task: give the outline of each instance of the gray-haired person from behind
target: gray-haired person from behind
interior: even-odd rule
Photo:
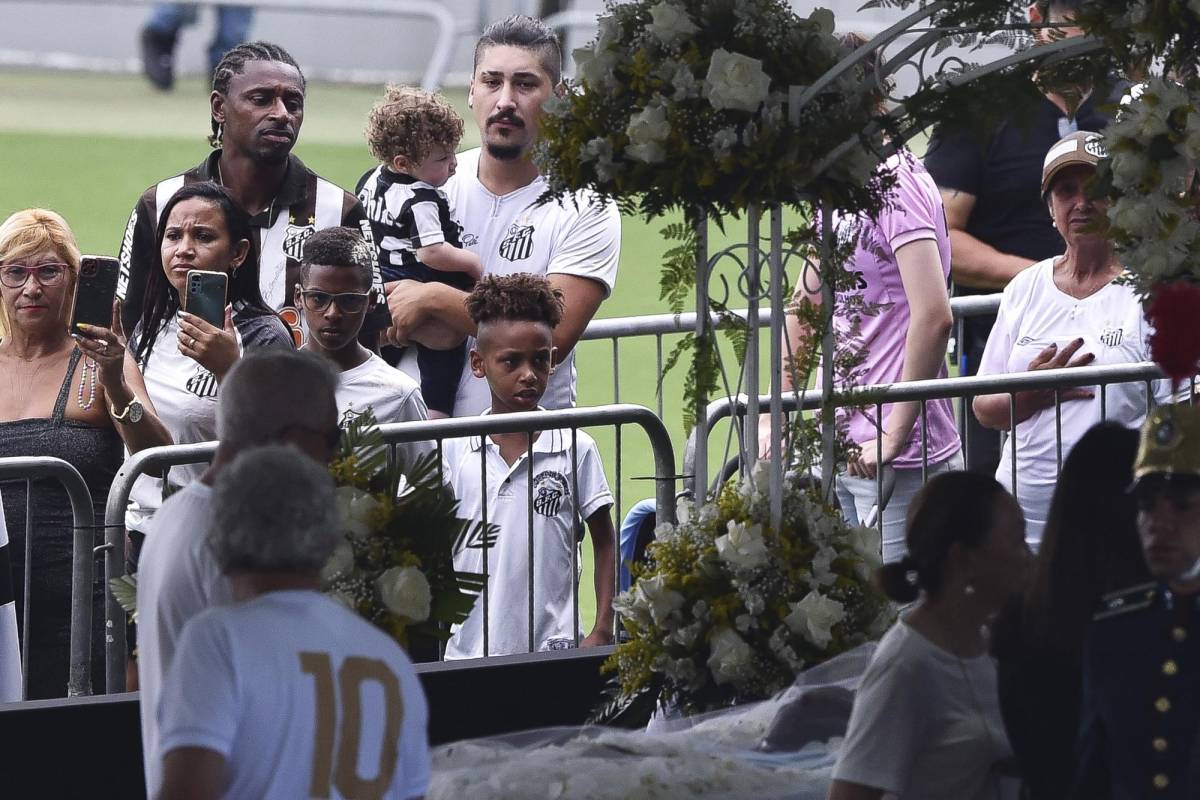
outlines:
[[[242,451],[269,443],[293,445],[296,459],[306,456],[321,466],[332,458],[339,435],[335,394],[339,376],[327,359],[286,349],[244,354],[221,383],[217,412],[218,449],[209,468],[201,477],[165,500],[146,539],[138,567],[139,627],[137,663],[142,705],[142,737],[148,797],[156,794],[161,778],[161,754],[157,752],[158,731],[155,710],[160,687],[172,660],[185,623],[206,608],[231,602],[232,591],[204,537],[214,514],[214,482]],[[286,503],[275,510],[283,514]]]
[[[331,795],[349,797],[408,798],[424,796],[430,775],[426,701],[411,662],[392,638],[320,591],[320,570],[342,538],[337,521],[334,484],[326,468],[289,446],[272,445],[244,451],[215,479],[213,520],[206,541],[231,583],[235,603],[206,610],[186,624],[165,682],[158,708],[163,782],[158,798],[214,800],[220,797],[288,798]],[[341,733],[335,741],[332,728],[338,719]]]

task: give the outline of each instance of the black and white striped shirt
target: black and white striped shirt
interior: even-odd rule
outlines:
[[[414,177],[392,171],[381,165],[363,176],[358,184],[358,197],[370,222],[378,254],[380,271],[385,282],[406,279],[444,283],[465,290],[472,286],[473,280],[465,273],[434,270],[421,262],[415,253],[420,248],[444,242],[461,249],[461,227],[455,220],[446,195],[439,189]]]

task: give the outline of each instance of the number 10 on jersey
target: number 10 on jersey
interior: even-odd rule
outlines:
[[[403,703],[398,679],[382,660],[353,656],[345,658],[336,673],[337,691],[331,655],[321,652],[301,652],[299,656],[301,671],[314,677],[316,698],[313,761],[310,795],[315,798],[329,798],[334,786],[343,797],[370,800],[383,797],[395,774],[398,756],[398,743],[403,715]],[[361,692],[365,683],[377,683],[382,689],[384,701],[381,707],[371,709],[371,714],[383,713],[382,738],[379,744],[379,763],[373,778],[364,778],[358,774],[359,751],[361,746],[363,706]]]

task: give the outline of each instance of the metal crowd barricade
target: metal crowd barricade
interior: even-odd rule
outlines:
[[[32,543],[34,535],[32,497],[34,480],[49,478],[57,480],[67,492],[73,515],[73,540],[68,693],[71,697],[91,694],[91,648],[93,561],[94,512],[90,492],[84,479],[73,465],[61,459],[50,457],[0,457],[0,481],[25,480],[26,486],[25,552],[22,634],[22,697],[27,696],[29,675],[32,559]]]
[[[357,16],[367,15],[413,17],[425,18],[437,26],[438,32],[432,52],[422,78],[422,89],[433,92],[439,88],[448,68],[458,37],[475,33],[475,23],[467,19],[460,20],[445,6],[438,2],[421,2],[417,0],[356,0],[352,3],[335,0],[242,0],[241,4],[261,9]],[[157,0],[103,0],[107,5],[157,5]],[[192,0],[195,5],[216,7],[228,4],[223,0]],[[59,0],[65,2],[94,4],[97,0]],[[566,24],[578,24],[574,19]]]
[[[621,340],[646,336],[655,336],[656,352],[656,375],[662,375],[664,363],[664,337],[673,334],[684,334],[694,331],[696,312],[688,312],[677,314],[660,314],[598,319],[592,321],[580,337],[580,342],[610,340],[612,345],[613,390],[612,403],[621,402],[619,373]],[[994,294],[952,297],[950,303],[955,322],[956,341],[962,344],[965,318],[996,313],[1002,295]],[[758,312],[762,332],[766,334],[770,316],[770,309],[762,308]],[[663,397],[661,384],[656,387],[656,410],[661,418],[663,414]],[[712,314],[711,323],[714,329],[730,328],[730,322]],[[748,312],[745,308],[730,312],[744,321]]]
[[[528,433],[564,429],[572,429],[572,459],[576,458],[574,432],[584,427],[635,425],[645,432],[654,455],[657,511],[661,521],[673,521],[675,498],[675,456],[670,437],[660,418],[647,408],[629,404],[387,424],[379,427],[384,441],[392,446],[410,442],[434,441],[440,457],[445,439],[507,433]],[[151,448],[131,456],[121,468],[113,482],[106,505],[107,543],[105,576],[109,579],[124,574],[124,515],[134,483],[140,475],[174,466],[210,461],[215,452],[216,442],[200,444]],[[106,690],[110,693],[125,691],[125,614],[110,593],[106,602],[107,624],[106,647]],[[579,640],[578,610],[579,594],[575,557],[577,546],[572,551],[573,598],[576,644]],[[534,545],[532,530],[533,500],[531,479],[528,488],[530,550]],[[528,617],[533,619],[533,561],[531,557]],[[484,631],[488,629],[488,598],[486,587],[480,599],[484,615]],[[614,541],[616,563],[614,581],[620,581],[620,541]],[[531,454],[533,439],[530,435],[526,455]],[[484,487],[486,496],[486,462],[483,462]],[[531,458],[526,467],[532,474]],[[484,523],[488,521],[485,504]]]
[[[1010,448],[1012,467],[1011,482],[1014,492],[1018,484],[1016,438],[1011,432],[1016,414],[1015,392],[1029,390],[1055,390],[1055,429],[1058,469],[1062,466],[1061,391],[1070,388],[1095,386],[1101,390],[1100,421],[1106,419],[1105,388],[1111,385],[1125,383],[1144,383],[1148,411],[1154,404],[1152,382],[1164,377],[1158,366],[1150,361],[1129,364],[1079,367],[984,376],[967,376],[858,387],[853,392],[834,394],[834,406],[839,407],[859,405],[867,398],[867,405],[874,406],[878,420],[883,418],[882,405],[906,401],[921,401],[919,420],[923,441],[922,481],[928,478],[927,427],[927,401],[946,398],[966,399],[989,394],[1009,394],[1010,431],[1005,446]],[[727,417],[744,415],[748,400],[745,396],[718,399],[708,405],[705,430],[710,431],[716,422]],[[819,408],[821,398],[818,391],[809,391],[799,394],[785,394],[782,401],[786,412]],[[685,446],[683,471],[685,476],[694,474],[693,465],[695,454],[695,429]],[[884,498],[883,470],[877,470],[877,497]],[[698,489],[685,477],[686,489],[694,494]],[[963,439],[964,458],[970,445],[969,440]],[[882,530],[882,513],[876,521]],[[1194,378],[1189,397],[1195,394]],[[882,454],[877,450],[877,457],[881,462]]]

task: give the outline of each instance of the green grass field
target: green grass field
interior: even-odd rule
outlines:
[[[209,150],[208,91],[198,80],[182,82],[172,94],[158,93],[139,77],[15,71],[0,71],[0,219],[21,208],[38,206],[56,209],[69,220],[85,253],[116,254],[131,207],[145,187],[197,164]],[[296,152],[309,166],[327,178],[349,188],[372,163],[362,134],[367,112],[383,88],[313,84],[308,89],[305,120]],[[624,340],[619,347],[618,396],[614,395],[613,345],[607,341],[581,343],[578,356],[580,405],[595,405],[619,400],[657,408],[656,344],[652,337]],[[601,318],[666,312],[658,291],[663,242],[658,231],[671,219],[650,222],[628,217],[623,222],[621,264],[616,290],[598,313]],[[647,442],[638,429],[624,429],[619,448],[612,428],[590,430],[598,442],[622,513],[640,499],[653,496],[653,462]],[[675,441],[677,463],[683,451],[682,400],[683,364],[664,380],[663,417]],[[586,624],[594,617],[589,547],[585,546],[585,577],[580,599]],[[478,138],[466,107],[464,90],[448,92],[468,123],[463,148],[476,146]],[[711,438],[715,464],[726,439],[720,430]],[[710,245],[715,251],[729,240],[714,228]],[[668,353],[676,337],[666,337],[663,349]],[[728,363],[733,357],[729,348],[722,348]],[[728,370],[736,381],[738,368]]]

